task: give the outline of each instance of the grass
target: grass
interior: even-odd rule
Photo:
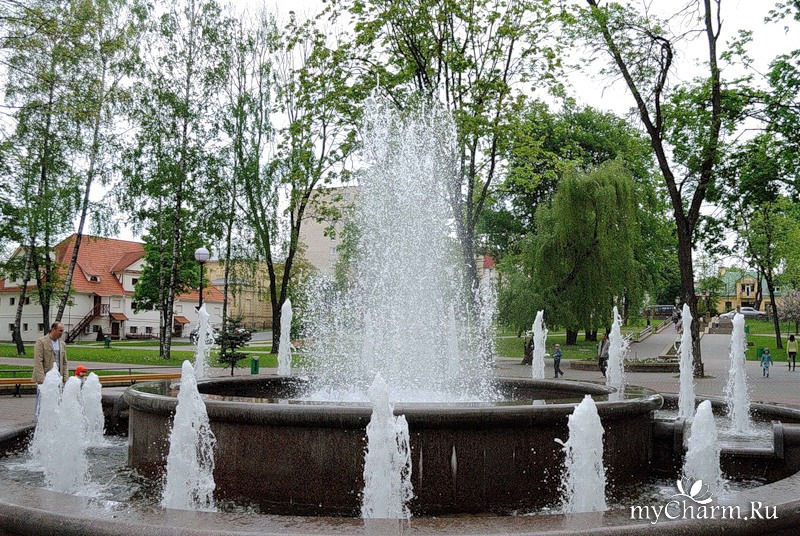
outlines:
[[[747,336],[747,341],[753,343],[753,346],[748,346],[746,352],[746,359],[750,361],[758,361],[757,356],[757,348],[769,348],[772,355],[773,362],[786,362],[787,358],[787,354],[785,348],[785,338],[784,341],[784,349],[776,349],[774,335],[751,335],[753,334]]]
[[[744,324],[748,327],[751,334],[773,334],[774,337],[775,330],[773,322],[771,321],[748,319]],[[783,337],[785,341],[789,334],[794,333],[794,322],[780,322],[780,328],[782,337]]]
[[[566,335],[548,335],[547,340],[547,347],[548,353],[552,353],[553,348],[556,343],[560,344],[563,354],[562,359],[587,359],[596,357],[597,353],[597,343],[590,341],[583,341],[583,336],[579,335],[577,344],[572,346],[566,346]],[[497,355],[504,357],[517,357],[522,359],[524,352],[524,338],[498,338],[496,341]]]
[[[180,366],[185,359],[190,359],[195,355],[193,351],[172,350],[170,360],[163,359],[156,350],[111,347],[110,348],[83,346],[70,346],[67,351],[68,359],[92,362],[123,363],[151,366],[155,365],[170,366]],[[12,344],[0,344],[0,357],[17,357],[16,347]],[[33,345],[26,345],[26,355],[21,357],[33,358]]]

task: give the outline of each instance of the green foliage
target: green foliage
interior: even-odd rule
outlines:
[[[240,329],[240,319],[229,319],[225,324],[225,329],[219,333],[219,342],[221,349],[217,360],[226,367],[230,367],[232,376],[234,375],[234,371],[240,361],[246,358],[247,354],[239,351],[239,349],[245,346],[252,339],[252,334],[247,330]]]

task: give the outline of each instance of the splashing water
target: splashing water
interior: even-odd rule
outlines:
[[[81,380],[73,376],[64,385],[60,402],[56,411],[58,422],[54,430],[56,436],[51,439],[48,450],[41,460],[44,471],[46,486],[55,491],[75,494],[85,490],[89,480],[86,450],[86,431],[81,396]]]
[[[102,404],[102,387],[98,377],[93,371],[84,382],[81,391],[83,409],[85,418],[84,421],[86,429],[86,442],[87,446],[100,446],[104,444],[104,427],[105,421]]]
[[[543,325],[543,315],[544,311],[538,311],[532,327],[533,336],[532,377],[534,379],[545,379],[545,369],[544,356],[546,352],[546,342],[548,330]]]
[[[497,308],[497,295],[495,286],[494,273],[488,269],[484,274],[480,282],[477,293],[477,302],[479,306],[477,322],[478,334],[478,352],[481,358],[487,362],[494,364],[496,363],[495,324],[495,320]]]
[[[208,371],[208,366],[211,347],[214,343],[214,338],[212,330],[209,324],[209,314],[206,309],[206,305],[204,303],[198,311],[199,320],[197,336],[196,350],[194,370],[194,377],[198,379],[206,378]]]
[[[694,370],[692,348],[691,325],[693,320],[691,314],[688,304],[683,304],[682,319],[683,332],[681,338],[679,370],[680,368],[679,407],[678,416],[689,421],[693,418],[695,410],[695,396],[693,378]]]
[[[569,440],[565,443],[556,439],[563,447],[566,455],[562,480],[562,504],[565,513],[574,513],[603,511],[607,510],[605,495],[606,477],[603,462],[603,439],[604,431],[594,402],[590,395],[585,395],[583,400],[568,418]]]
[[[613,309],[613,317],[614,319],[609,337],[609,353],[608,364],[606,374],[606,385],[622,390],[625,385],[625,381],[624,358],[628,349],[628,345],[621,333],[621,327],[622,321],[616,306]]]
[[[392,401],[431,401],[496,400],[489,362],[480,356],[476,323],[478,317],[464,288],[463,263],[450,203],[453,178],[458,171],[456,135],[453,120],[447,112],[435,107],[415,112],[401,112],[374,98],[368,100],[361,134],[364,160],[368,165],[359,177],[359,192],[354,213],[355,227],[360,231],[351,269],[353,283],[343,290],[330,281],[318,280],[312,284],[303,316],[305,333],[310,342],[307,351],[315,382],[307,397],[313,400],[367,400],[367,391],[377,373],[386,380]]]
[[[715,422],[710,401],[706,400],[699,404],[691,426],[690,435],[683,470],[683,479],[695,483],[701,480],[708,490],[712,494],[718,493],[722,488],[724,481],[722,477],[720,466],[720,446]]]
[[[281,376],[287,376],[291,375],[291,337],[290,339],[292,320],[293,315],[291,301],[287,298],[281,308],[281,314],[280,329],[281,329],[278,353],[278,367],[277,374]]]
[[[215,511],[213,495],[216,486],[213,478],[214,462],[213,451],[216,441],[210,427],[205,405],[198,391],[194,370],[190,362],[184,360],[177,406],[169,441],[170,447],[166,467],[166,483],[163,491],[161,505],[166,508],[193,510]]]
[[[411,456],[408,425],[404,415],[394,416],[393,407],[389,400],[388,390],[385,382],[378,373],[370,390],[373,409],[370,422],[367,427],[368,448],[365,456],[364,477],[364,487],[361,514],[363,518],[376,518],[409,519],[411,515],[408,504],[413,496],[413,488],[411,482]]]
[[[744,434],[753,430],[752,421],[750,415],[750,403],[746,375],[744,368],[746,347],[747,343],[744,329],[745,317],[737,312],[733,319],[733,329],[730,347],[730,367],[725,392],[726,401],[733,431]]]
[[[29,446],[29,451],[34,463],[42,465],[49,456],[52,449],[56,447],[59,440],[58,433],[59,421],[58,410],[61,393],[61,381],[62,377],[55,363],[53,368],[48,371],[42,384],[38,386],[39,406],[39,412],[33,437]]]

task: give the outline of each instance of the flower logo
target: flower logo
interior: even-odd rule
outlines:
[[[691,487],[688,494],[685,490],[682,479],[678,479],[676,482],[676,486],[680,493],[673,495],[673,497],[682,496],[690,499],[698,504],[706,504],[712,502],[711,492],[708,486],[704,486],[702,480],[696,481]]]

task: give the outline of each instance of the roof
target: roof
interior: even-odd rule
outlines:
[[[173,318],[175,323],[183,324],[187,324],[191,322],[184,316],[180,315],[179,315],[175,315]]]
[[[123,313],[112,312],[110,315],[114,320],[123,321],[125,321],[129,320],[127,316]]]
[[[77,261],[77,268],[73,276],[72,287],[76,293],[95,294],[103,297],[129,295],[131,291],[125,291],[117,275],[144,257],[145,253],[143,243],[118,239],[83,235]],[[65,267],[69,265],[73,251],[77,234],[72,234],[54,247],[57,262]],[[204,289],[204,299],[213,302],[222,302],[222,292],[215,287]],[[191,291],[178,297],[183,300],[198,301],[199,297],[197,291]],[[0,291],[11,290],[5,287],[5,280],[0,278]],[[17,292],[17,286],[12,289]],[[95,280],[91,280],[93,275]]]

